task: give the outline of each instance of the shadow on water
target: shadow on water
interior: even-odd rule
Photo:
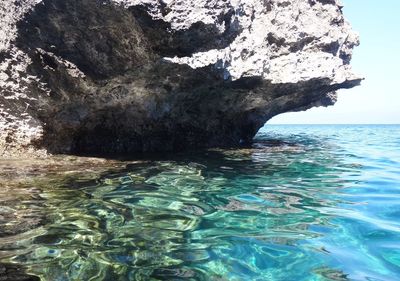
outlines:
[[[295,141],[267,140],[261,138],[248,148],[227,150],[217,149],[196,153],[153,156],[141,161],[130,160],[106,162],[96,170],[96,165],[90,165],[91,171],[83,164],[72,172],[54,173],[49,177],[42,173],[40,178],[33,172],[28,183],[18,183],[0,194],[0,261],[9,266],[21,266],[30,274],[50,281],[89,280],[347,280],[346,275],[334,265],[326,250],[313,241],[330,234],[336,226],[332,220],[334,216],[325,210],[346,203],[339,195],[350,183],[342,176],[349,173],[358,174],[359,167],[343,163],[332,145],[316,139],[304,138]]]

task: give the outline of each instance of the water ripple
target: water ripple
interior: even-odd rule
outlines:
[[[400,137],[399,128],[339,127],[292,127],[274,127],[267,133],[262,131],[253,147],[237,150],[216,150],[190,155],[184,154],[138,163],[122,163],[121,168],[85,176],[60,175],[59,178],[7,190],[0,191],[0,261],[24,266],[29,273],[50,281],[89,280],[310,280],[395,280],[400,276],[400,196],[399,190],[400,154],[389,145],[398,143],[394,139]],[[358,138],[367,138],[366,146],[361,145]],[[386,139],[387,146],[381,146],[382,137]]]

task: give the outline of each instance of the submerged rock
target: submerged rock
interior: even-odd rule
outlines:
[[[114,0],[11,0],[0,4],[0,149],[0,154],[4,156],[28,155],[52,153],[115,153],[174,150],[201,147],[234,146],[249,142],[265,122],[277,114],[333,104],[336,100],[336,90],[358,85],[361,79],[352,73],[349,64],[353,47],[358,45],[358,38],[343,17],[341,5],[335,0],[285,0],[200,0],[196,1]]]
[[[24,272],[22,267],[10,264],[1,264],[0,262],[0,280],[3,281],[40,281],[40,278],[35,276],[29,275],[25,273]]]

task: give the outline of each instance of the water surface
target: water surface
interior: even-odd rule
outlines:
[[[21,266],[29,274],[51,281],[90,280],[272,280],[346,280],[391,281],[400,279],[400,126],[286,126],[268,125],[260,131],[252,148],[232,150],[211,150],[204,152],[170,155],[133,162],[116,161],[109,167],[103,165],[76,173],[42,173],[40,178],[34,173],[23,174],[24,183],[11,185],[3,182],[0,197],[0,263]]]

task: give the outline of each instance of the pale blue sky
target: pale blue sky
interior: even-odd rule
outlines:
[[[345,124],[400,123],[400,14],[400,0],[343,0],[345,18],[352,24],[352,28],[360,34],[361,45],[355,49],[352,62],[353,69],[357,74],[361,74],[365,79],[360,86],[352,89],[339,91],[339,100],[335,105],[327,108],[314,108],[305,112],[281,114],[272,119],[267,123],[284,124],[330,124]]]

